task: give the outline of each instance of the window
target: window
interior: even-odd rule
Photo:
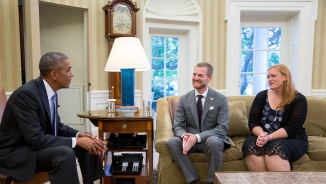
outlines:
[[[163,97],[170,96],[177,96],[179,93],[179,62],[180,58],[179,49],[180,38],[176,37],[152,36],[151,39],[151,64],[152,68],[151,73],[151,90],[153,98],[152,107],[153,111],[156,112],[156,104],[158,99]]]
[[[282,34],[282,27],[242,27],[241,40],[241,64],[240,95],[255,95],[259,92],[265,89],[269,88],[266,76],[267,76],[267,70],[272,66],[280,63],[281,48]]]
[[[194,47],[193,45],[198,45],[198,40],[196,36],[198,26],[190,24],[185,25],[179,22],[172,22],[174,21],[168,23],[164,22],[157,23],[149,22],[146,23],[145,32],[143,40],[143,47],[153,70],[149,71],[143,72],[143,99],[148,100],[152,97],[153,101],[152,106],[152,115],[154,122],[156,121],[157,103],[157,99],[168,96],[182,95],[189,91],[192,87],[191,82],[192,70],[198,60],[199,55],[198,52],[198,47]],[[154,131],[155,129],[155,123],[154,125]]]
[[[240,95],[241,77],[241,64],[240,60],[241,56],[241,37],[242,27],[281,27],[282,35],[282,42],[280,58],[280,62],[288,67],[292,75],[295,82],[296,89],[305,95],[310,95],[311,91],[313,52],[315,28],[315,22],[317,18],[318,1],[307,1],[295,0],[291,1],[285,0],[272,1],[268,0],[260,0],[259,2],[250,0],[242,0],[240,1],[230,0],[225,1],[226,6],[225,15],[227,23],[226,33],[227,37],[226,62],[227,66],[226,87],[226,96],[233,96]],[[257,23],[261,23],[261,25],[257,25]],[[285,27],[281,26],[282,23]]]

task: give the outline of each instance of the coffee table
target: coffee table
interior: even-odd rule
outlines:
[[[279,184],[283,183],[292,184],[299,184],[297,183],[304,184],[320,184],[326,182],[326,172],[317,172],[319,171],[313,172],[304,171],[278,172],[249,172],[251,171],[245,172],[246,171],[239,172],[235,172],[229,171],[231,172],[214,172],[214,184],[269,184],[273,184],[277,183]]]

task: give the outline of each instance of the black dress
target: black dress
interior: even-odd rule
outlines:
[[[284,106],[283,112],[280,110],[276,111],[271,108],[268,101],[268,89],[257,94],[252,104],[249,116],[249,121],[248,123],[250,131],[256,126],[260,126],[263,130],[269,134],[273,133],[280,128],[282,128],[287,132],[288,138],[282,139],[276,139],[268,142],[262,147],[256,146],[257,136],[250,134],[246,139],[243,145],[242,149],[244,158],[249,155],[253,154],[257,156],[268,155],[270,156],[275,155],[279,155],[283,159],[289,161],[290,163],[295,161],[299,159],[306,153],[308,149],[308,145],[307,136],[303,125],[306,118],[307,110],[307,103],[306,99],[302,94],[298,93],[293,101],[288,105]]]

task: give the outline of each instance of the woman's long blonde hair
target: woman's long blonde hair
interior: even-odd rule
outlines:
[[[271,69],[275,68],[276,69],[284,76],[284,75],[287,76],[287,79],[284,83],[282,95],[282,99],[281,103],[277,106],[277,109],[279,109],[283,112],[285,105],[289,105],[294,99],[295,98],[297,93],[299,93],[295,88],[294,84],[292,80],[291,74],[288,68],[283,64],[277,64],[279,65],[275,65],[269,68],[268,71]]]

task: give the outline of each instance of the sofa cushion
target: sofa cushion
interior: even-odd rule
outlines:
[[[232,137],[232,141],[234,142],[235,146],[240,148],[241,149],[242,149],[243,144],[246,138],[245,136],[234,136],[236,137]]]
[[[326,137],[326,122],[325,124],[326,115],[325,110],[326,112],[326,100],[325,98],[315,97],[309,97],[311,96],[307,97],[306,96],[307,100],[308,110],[306,120],[304,124],[305,129],[306,127],[306,132],[308,136],[321,136]]]
[[[223,162],[232,161],[238,160],[242,160],[243,159],[243,155],[241,150],[242,149],[236,146],[231,146],[230,148],[226,149],[223,153]]]
[[[241,147],[239,147],[233,142],[232,138],[228,137],[229,141],[231,145],[231,147],[227,149],[223,152],[223,162],[239,160],[242,160],[242,154]],[[205,154],[201,153],[189,153],[189,158],[190,158],[192,162],[207,162],[207,157]]]
[[[227,149],[223,152],[223,162],[239,160],[241,160],[243,156],[241,149],[241,147],[238,147],[236,143],[235,143],[231,137],[228,137],[231,147]]]
[[[207,162],[207,156],[203,153],[190,153],[188,154],[191,161],[194,162]]]
[[[231,137],[228,137],[231,147],[227,149],[223,152],[223,162],[239,160],[241,160],[243,156],[242,154],[241,147],[239,148],[235,143]]]
[[[244,101],[230,101],[228,102],[229,106],[229,117],[230,115],[229,129],[228,136],[248,136],[250,132],[248,126],[248,122],[246,105]]]
[[[171,117],[172,124],[174,124],[175,110],[177,106],[179,100],[179,96],[173,96],[169,97],[166,97],[167,103],[168,101],[170,115]]]
[[[310,161],[310,159],[307,153],[303,155],[300,159],[296,161],[291,163],[293,165],[305,163]]]
[[[309,142],[308,154],[311,160],[320,161],[324,161],[326,157],[326,137],[312,136],[308,136],[308,144]]]
[[[227,96],[227,98],[229,102],[232,101],[244,101],[246,105],[247,112],[247,116],[249,117],[249,113],[251,108],[251,106],[255,97],[255,96],[244,95],[241,95],[237,96]]]
[[[243,160],[241,159],[243,158],[241,148],[240,148],[233,146],[229,147],[231,148],[226,149],[223,153],[223,162],[239,160]],[[201,153],[189,153],[189,157],[192,162],[207,162],[207,156],[205,154]]]

